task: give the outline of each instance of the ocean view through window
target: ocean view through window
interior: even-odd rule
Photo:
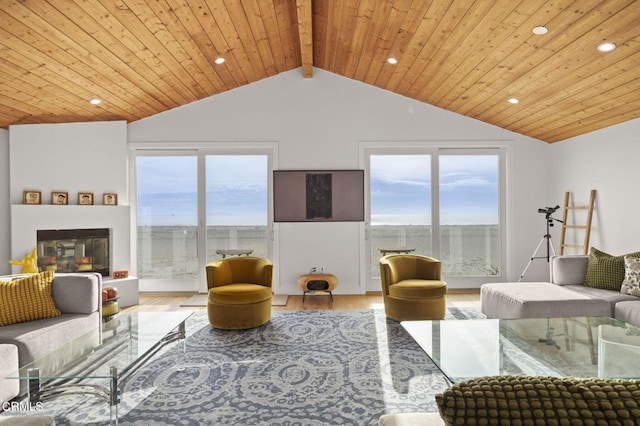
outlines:
[[[250,249],[253,256],[269,257],[268,225],[268,159],[266,155],[204,155],[205,168],[203,184],[198,185],[198,155],[141,155],[136,158],[137,204],[137,273],[139,278],[152,280],[197,281],[201,276],[202,265],[221,258],[216,250],[235,249]],[[206,225],[201,232],[206,242],[203,259],[199,259],[198,236],[199,200],[204,203]]]
[[[499,155],[482,155],[440,154],[439,159],[439,200],[440,230],[440,259],[443,265],[443,274],[450,276],[462,275],[471,276],[500,275],[500,265],[499,203],[500,197],[499,174]]]
[[[197,237],[197,157],[192,155],[158,156],[140,156],[136,158],[137,196],[137,274],[140,279],[186,280],[194,280],[198,278]]]
[[[470,154],[454,150],[433,150],[433,154],[371,154],[369,158],[370,186],[370,261],[372,278],[379,277],[378,259],[382,248],[397,249],[405,248],[413,253],[436,257],[442,261],[442,275],[468,277],[495,276],[501,274],[500,198],[500,155],[491,152]]]

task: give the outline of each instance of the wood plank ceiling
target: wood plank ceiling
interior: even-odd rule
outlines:
[[[640,117],[640,1],[634,0],[385,0],[1,0],[0,5],[0,128],[14,124],[109,120],[133,121],[302,66],[303,76],[311,78],[316,67],[551,143]],[[606,54],[595,49],[603,41],[613,41],[618,48]],[[533,35],[532,28],[543,25],[549,29],[547,35]],[[516,106],[506,101],[512,96],[521,100]],[[88,103],[94,97],[103,101],[98,106]],[[223,64],[213,63],[218,56],[226,59]],[[386,61],[391,57],[398,59],[395,66]]]

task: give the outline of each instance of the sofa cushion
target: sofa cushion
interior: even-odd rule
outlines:
[[[485,424],[489,425],[518,424],[522,425],[563,424],[571,425],[592,424],[635,424],[634,419],[640,418],[640,382],[629,380],[599,379],[583,379],[534,376],[496,376],[468,380],[454,385],[436,396],[436,402],[446,425],[474,425]]]
[[[101,277],[98,273],[68,274],[55,274],[52,285],[52,296],[57,307],[61,313],[76,314],[90,314],[99,310],[101,301]]]
[[[55,317],[9,325],[2,328],[0,335],[0,343],[10,343],[18,347],[20,367],[41,358],[72,340],[91,332],[99,329],[100,319],[98,311],[90,315],[72,314],[66,314]]]
[[[615,305],[615,318],[640,328],[640,299],[637,300],[620,302]]]
[[[610,290],[606,290],[588,287],[583,285],[572,285],[564,287],[568,289],[594,299],[598,299],[608,303],[610,306],[610,312],[605,316],[614,317],[614,308],[617,303],[625,301],[635,300],[639,299],[635,296],[621,293],[620,291]]]
[[[583,285],[585,280],[589,256],[585,255],[563,255],[559,256],[552,256],[550,259],[550,264],[551,282],[558,285]]]
[[[52,270],[40,273],[31,275],[27,277],[15,279],[11,281],[4,281],[0,282],[0,326],[4,326],[12,324],[46,318],[51,318],[60,315],[60,312],[55,305],[51,293],[51,289],[54,274]]]
[[[591,246],[585,281],[585,285],[589,287],[619,291],[624,279],[625,270],[624,257],[640,257],[640,252],[631,253],[620,256],[612,256]]]
[[[620,289],[621,293],[629,294],[636,296],[640,296],[640,258],[631,257],[625,256],[625,273],[623,282]]]
[[[0,418],[0,426],[55,426],[56,423],[54,418],[50,416],[26,415],[22,416],[21,415],[17,416],[9,416]]]
[[[509,319],[584,316],[611,316],[613,312],[612,303],[584,292],[573,291],[571,286],[560,286],[555,284],[543,282],[524,282],[518,283],[512,282],[510,283],[490,283],[481,285],[481,311],[489,318]],[[618,292],[610,292],[620,296],[625,296]]]
[[[19,366],[18,359],[18,350],[16,346],[11,344],[0,344],[0,403],[10,400],[19,394],[19,381],[15,379],[4,379],[9,375],[17,371]]]

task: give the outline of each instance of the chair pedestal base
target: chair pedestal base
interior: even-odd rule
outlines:
[[[385,300],[385,311],[387,318],[399,321],[432,320],[443,320],[446,313],[446,296],[429,299],[412,299],[398,298],[387,296]]]
[[[268,322],[271,316],[271,298],[260,302],[249,304],[222,304],[209,302],[207,311],[210,325],[215,328],[233,330],[254,328],[262,325]]]

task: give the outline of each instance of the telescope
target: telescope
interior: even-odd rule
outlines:
[[[538,213],[542,213],[548,215],[548,216],[552,214],[560,208],[559,204],[554,207],[550,207],[540,208],[538,209]]]

